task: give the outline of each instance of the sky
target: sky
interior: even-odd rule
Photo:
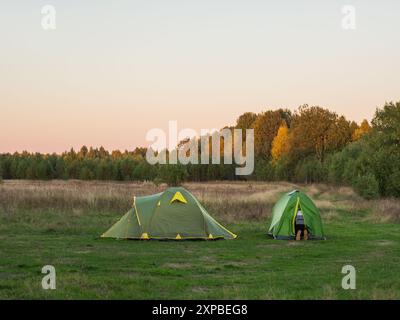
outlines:
[[[400,101],[400,40],[400,0],[369,1],[305,0],[256,1],[216,0],[129,0],[43,1],[1,0],[0,20],[0,152],[28,151],[50,153],[79,148],[83,145],[123,150],[152,144],[146,138],[146,133],[152,128],[167,130],[169,121],[177,120],[179,129],[191,128],[198,132],[202,129],[212,129],[234,124],[238,116],[247,111],[258,112],[282,107],[294,110],[302,104],[320,105],[358,122],[372,118],[376,108],[388,101]],[[43,30],[41,9],[45,5],[53,5],[56,11],[56,30]],[[344,5],[355,6],[355,29],[344,29],[342,24],[345,14],[341,11]]]

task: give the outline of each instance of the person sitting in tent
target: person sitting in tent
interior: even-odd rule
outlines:
[[[270,226],[267,234],[274,239],[285,240],[295,239],[298,231],[296,227],[296,221],[297,212],[300,211],[302,215],[302,221],[299,221],[299,228],[300,227],[307,231],[307,233],[303,232],[304,239],[309,240],[326,240],[324,235],[322,221],[320,213],[314,202],[304,193],[298,190],[294,190],[281,196],[281,197],[274,206],[272,210],[272,217]],[[300,226],[301,222],[303,226]]]
[[[301,239],[301,235],[303,232],[303,236],[304,240],[308,240],[308,231],[305,225],[303,214],[300,207],[299,206],[296,216],[295,221],[295,225],[296,239],[297,241]]]

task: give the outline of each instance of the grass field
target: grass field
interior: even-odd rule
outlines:
[[[391,199],[371,201],[362,200],[348,188],[319,185],[300,186],[286,183],[191,183],[183,185],[196,195],[214,217],[240,236],[234,241],[129,241],[97,238],[129,209],[134,195],[142,195],[157,192],[165,188],[148,183],[129,183],[62,181],[43,182],[5,181],[0,186],[0,299],[198,299],[400,299],[400,201]],[[307,192],[321,209],[327,241],[287,241],[271,240],[265,236],[272,206],[282,192],[289,191],[294,188],[300,188]],[[41,267],[48,264],[55,266],[57,274],[57,290],[43,290],[41,286]],[[357,290],[342,290],[342,266],[352,264],[357,269]]]

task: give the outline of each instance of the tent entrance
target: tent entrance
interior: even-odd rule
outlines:
[[[291,226],[291,233],[294,237],[296,234],[296,227],[295,229],[296,222],[296,218],[299,206],[300,206],[300,200],[298,196],[297,199],[295,207],[291,221],[292,221]],[[304,218],[304,214],[303,212],[303,216]]]
[[[296,190],[285,194],[277,201],[272,210],[272,217],[270,226],[268,232],[274,239],[290,239],[294,238],[296,229],[296,216],[299,209],[302,211],[304,221],[304,225],[307,229],[308,233],[308,239],[325,239],[323,229],[320,213],[314,202],[307,195],[300,191]]]
[[[295,208],[292,219],[291,228],[292,235],[296,236],[296,218],[298,210],[300,209],[302,213],[303,217],[304,224],[304,228],[307,228],[306,218],[306,214],[302,205],[301,204],[300,199],[298,196]]]

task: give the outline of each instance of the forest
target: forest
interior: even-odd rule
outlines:
[[[258,114],[247,112],[239,116],[235,124],[223,128],[254,129],[255,153],[255,170],[251,176],[235,176],[235,165],[214,164],[186,165],[149,165],[146,160],[146,148],[138,147],[132,151],[107,151],[103,147],[97,148],[82,146],[80,150],[72,149],[61,154],[48,154],[21,152],[0,154],[0,179],[17,179],[40,180],[63,179],[132,181],[150,181],[175,185],[188,181],[236,180],[271,181],[286,181],[309,184],[322,182],[330,184],[351,186],[358,194],[367,199],[382,197],[400,197],[400,101],[386,103],[377,109],[371,122],[364,120],[359,124],[320,106],[301,105],[295,112],[287,109],[267,110]]]

